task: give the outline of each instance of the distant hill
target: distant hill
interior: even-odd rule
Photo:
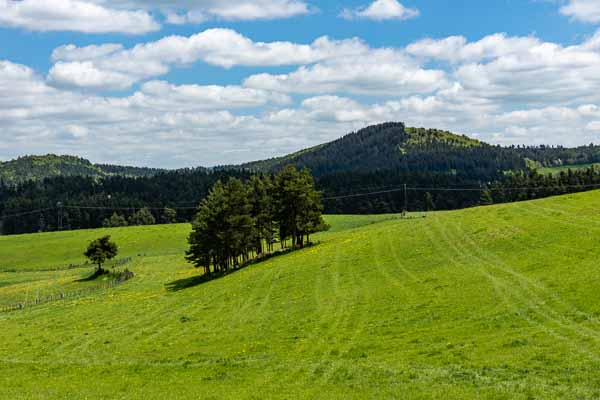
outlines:
[[[29,180],[40,180],[54,177],[67,176],[104,177],[114,175],[133,177],[147,177],[155,175],[162,170],[151,168],[144,168],[98,164],[93,164],[88,160],[78,157],[66,155],[61,155],[47,154],[49,155],[38,156],[34,155],[21,157],[17,159],[5,162],[0,162],[0,179],[9,184],[14,184],[23,182]]]
[[[471,177],[474,173],[482,178],[496,172],[531,170],[537,169],[541,172],[548,172],[547,168],[557,168],[561,170],[586,168],[591,164],[600,163],[600,146],[591,145],[568,148],[561,146],[503,146],[491,145],[468,137],[437,129],[411,128],[397,121],[367,127],[359,131],[350,133],[334,141],[296,152],[285,156],[243,164],[239,167],[260,172],[270,172],[278,170],[287,165],[309,168],[317,177],[333,173],[350,172],[366,173],[375,171],[392,170],[451,173],[467,172]]]
[[[468,137],[437,129],[409,128],[401,123],[392,122],[372,126],[346,135],[337,140],[306,149],[286,156],[234,166],[172,170],[166,170],[94,164],[79,157],[50,155],[22,157],[16,160],[0,164],[0,233],[9,234],[56,230],[60,228],[55,207],[59,203],[69,206],[62,217],[62,227],[68,229],[99,228],[114,210],[128,217],[137,209],[150,205],[157,221],[161,219],[164,207],[176,208],[178,221],[190,221],[195,211],[195,206],[209,193],[215,182],[233,178],[246,179],[255,172],[275,172],[288,165],[311,169],[318,187],[323,193],[325,212],[329,214],[367,214],[411,211],[459,209],[484,204],[510,202],[593,189],[600,186],[600,168],[563,170],[565,165],[578,166],[600,162],[600,147],[593,145],[570,148],[558,146],[506,146],[491,145]],[[38,180],[47,178],[43,185],[18,184],[28,180]],[[540,175],[543,167],[561,169],[554,174]],[[515,190],[511,188],[533,188],[529,190]]]
[[[368,127],[346,135],[338,140],[301,151],[287,156],[244,164],[240,167],[261,172],[275,171],[286,165],[309,168],[317,177],[332,173],[349,172],[367,172],[398,169],[406,171],[448,172],[474,170],[495,172],[502,170],[525,169],[526,165],[525,159],[516,152],[508,151],[498,146],[492,146],[471,138],[436,129],[408,128],[402,123],[387,123]]]

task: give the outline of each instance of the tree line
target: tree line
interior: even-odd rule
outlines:
[[[155,175],[138,177],[124,176],[65,176],[27,181],[16,184],[0,179],[0,231],[3,235],[35,232],[174,222],[190,222],[195,214],[195,206],[206,197],[216,181],[227,182],[231,177],[246,182],[256,173],[272,174],[281,171],[287,164],[309,169],[314,176],[316,188],[323,192],[325,214],[369,214],[402,212],[408,203],[408,211],[451,210],[486,204],[513,201],[587,189],[566,188],[564,182],[596,182],[600,170],[586,172],[572,171],[571,175],[541,176],[531,169],[544,165],[600,161],[600,147],[591,145],[570,149],[559,147],[493,146],[447,132],[433,129],[407,128],[402,123],[387,123],[366,128],[330,143],[286,157],[243,165],[206,169],[202,168],[172,171],[155,171]],[[347,195],[380,191],[405,185],[411,187],[491,189],[494,193],[482,197],[477,190],[461,191],[409,191],[407,197],[400,191],[373,196],[338,198]],[[533,191],[500,193],[516,185],[534,185]],[[59,202],[65,205],[64,210],[56,209]],[[69,205],[80,205],[84,208],[68,208]]]
[[[518,172],[509,174],[504,180],[491,183],[481,194],[480,204],[484,205],[491,204],[523,201],[591,190],[600,189],[600,167],[592,167],[586,169],[576,170],[571,169],[553,174],[540,174],[535,170],[527,172]]]
[[[245,182],[236,178],[231,178],[225,182],[218,181],[200,205],[192,223],[192,232],[189,237],[190,248],[187,253],[187,259],[198,268],[203,268],[206,274],[213,272],[225,272],[233,268],[237,268],[254,257],[262,257],[274,251],[277,242],[283,248],[301,248],[310,243],[310,235],[328,228],[322,217],[323,206],[320,192],[316,190],[313,176],[306,170],[299,171],[290,165],[274,176],[266,175],[253,175]]]

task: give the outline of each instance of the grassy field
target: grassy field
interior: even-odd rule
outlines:
[[[136,272],[136,278],[114,289],[80,299],[52,303],[0,316],[0,399],[298,399],[600,399],[600,262],[600,191],[536,201],[430,214],[425,218],[401,220],[394,216],[368,217],[328,217],[332,231],[318,235],[320,245],[262,262],[220,279],[200,284],[194,278],[199,274],[182,259],[188,226],[175,226],[110,230],[126,254],[136,256],[128,267]],[[74,232],[0,239],[0,258],[9,265],[32,267],[79,262],[82,243],[104,232]],[[0,296],[18,281],[20,273],[0,275]],[[38,281],[59,279],[61,273],[40,272]],[[29,250],[25,241],[42,253]]]
[[[565,165],[557,167],[543,167],[538,169],[538,172],[545,175],[550,174],[557,174],[561,172],[567,172],[569,169],[574,170],[588,169],[592,167],[600,167],[600,164],[578,164],[576,165]]]

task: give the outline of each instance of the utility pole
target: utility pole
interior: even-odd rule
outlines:
[[[63,229],[63,203],[61,202],[57,202],[57,227],[58,231],[62,231]]]
[[[407,190],[407,184],[404,184],[404,207],[403,216],[406,217],[408,209],[408,205]]]

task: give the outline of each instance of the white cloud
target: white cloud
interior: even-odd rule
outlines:
[[[538,38],[530,37],[509,37],[503,33],[497,33],[485,37],[478,41],[469,43],[463,36],[452,36],[439,40],[429,39],[424,39],[411,44],[406,49],[408,53],[417,57],[435,59],[457,63],[462,62],[487,60],[521,53],[541,43]]]
[[[262,90],[244,88],[237,86],[224,86],[210,85],[206,86],[194,85],[186,85],[176,86],[163,81],[150,81],[141,86],[141,90],[130,97],[131,104],[140,107],[167,110],[175,109],[182,111],[247,108],[264,106],[268,104],[288,104],[292,101],[288,96]]]
[[[162,26],[151,16],[156,13],[162,13],[169,24],[197,24],[213,19],[232,21],[287,18],[311,13],[310,5],[300,0],[173,0],[169,1],[157,0],[0,0],[0,26],[5,26],[36,31],[74,31],[88,33],[111,33],[142,34],[159,30]]]
[[[169,18],[168,22],[177,24],[188,23],[200,23],[212,19],[234,21],[288,18],[311,13],[311,8],[304,0],[88,0],[103,4],[109,4],[113,7],[119,7],[130,9],[160,10]]]
[[[548,143],[583,144],[600,138],[600,108],[591,102],[572,107],[554,106],[506,111],[497,103],[476,97],[456,83],[431,95],[412,95],[381,102],[362,103],[356,99],[333,95],[312,96],[295,105],[287,96],[263,90],[231,86],[174,85],[160,81],[147,82],[135,93],[127,97],[105,97],[72,92],[51,87],[28,67],[0,60],[0,128],[5,139],[0,155],[5,158],[24,153],[42,153],[51,152],[77,154],[97,161],[173,167],[196,165],[212,165],[260,159],[283,154],[330,140],[367,125],[387,121],[405,121],[408,125],[435,127],[473,135],[498,143]]]
[[[596,23],[600,22],[600,3],[596,0],[569,0],[569,3],[562,7],[559,11],[564,15],[569,16],[576,20],[591,23]]]
[[[404,48],[372,48],[360,39],[335,40],[324,37],[309,44],[286,42],[257,43],[232,30],[214,29],[188,37],[174,36],[126,49],[116,43],[84,47],[62,46],[53,53],[54,66],[45,79],[26,66],[0,60],[0,132],[4,135],[0,150],[0,158],[23,153],[55,152],[79,154],[100,161],[166,166],[209,165],[246,161],[280,155],[330,140],[366,125],[387,121],[404,121],[409,125],[442,128],[500,144],[539,143],[578,145],[600,140],[600,32],[576,45],[565,46],[529,36],[519,38],[497,33],[471,42],[461,36],[418,41]],[[223,67],[293,65],[293,71],[282,74],[254,74],[237,85],[176,85],[155,79],[173,68],[201,61]],[[68,88],[114,89],[129,88],[133,83],[141,85],[135,93],[125,96],[101,96]]]
[[[122,89],[140,81],[166,74],[173,65],[189,65],[199,61],[226,68],[237,66],[271,66],[308,64],[328,59],[350,55],[368,53],[369,49],[365,43],[356,39],[337,41],[322,37],[309,44],[298,44],[290,42],[255,42],[232,30],[226,29],[210,29],[189,37],[171,36],[152,42],[138,45],[130,49],[121,49],[113,45],[97,46],[80,48],[73,45],[63,46],[54,51],[53,58],[56,63],[49,72],[49,78],[54,84],[87,88],[101,88],[100,81],[105,80],[105,89]]]
[[[110,44],[92,45],[84,47],[78,47],[74,45],[68,45],[57,48],[52,52],[52,61],[84,61],[92,59],[96,59],[107,56],[123,49],[123,45],[108,43]]]
[[[139,91],[128,97],[103,97],[72,92],[50,87],[28,67],[0,60],[0,125],[5,144],[2,156],[9,154],[52,152],[84,155],[98,161],[112,161],[140,164],[160,164],[164,166],[176,166],[223,163],[226,152],[234,148],[245,149],[256,155],[268,155],[274,146],[266,146],[272,138],[279,149],[289,150],[289,143],[299,143],[299,131],[288,132],[286,137],[277,138],[275,127],[264,124],[259,117],[251,115],[235,115],[231,111],[284,105],[290,102],[288,96],[235,86],[174,85],[157,81],[145,83]],[[244,151],[238,157],[249,156]]]
[[[123,90],[128,88],[137,81],[134,77],[125,73],[97,68],[92,61],[77,62],[59,62],[54,65],[49,73],[48,80],[53,83],[59,86],[68,86],[100,90]]]
[[[600,43],[598,34],[578,45],[565,47],[555,43],[544,42],[534,37],[509,37],[504,34],[495,34],[470,43],[464,37],[451,37],[438,40],[425,39],[407,46],[406,51],[410,54],[425,61],[434,60],[451,62],[452,71],[447,79],[453,79],[461,85],[465,93],[504,104],[540,106],[600,100],[600,79],[597,72],[600,67]]]
[[[415,93],[429,93],[444,87],[448,85],[443,70],[424,69],[400,52],[391,50],[375,50],[371,49],[363,54],[335,58],[309,66],[303,66],[288,74],[275,75],[267,74],[259,74],[251,76],[245,80],[244,86],[269,90],[298,93],[347,93],[373,95],[400,96]]]
[[[405,20],[417,17],[420,13],[418,9],[406,7],[396,0],[376,0],[368,6],[356,9],[344,9],[341,16],[346,19],[364,18],[378,21],[389,20]]]
[[[303,2],[294,0],[285,0],[281,1],[256,1],[248,2],[238,1],[231,5],[220,2],[209,9],[209,13],[227,20],[245,20],[260,19],[283,18],[299,15],[307,14],[309,11],[307,4]]]
[[[135,10],[121,10],[82,0],[0,0],[0,26],[16,27],[34,31],[76,31],[88,33],[108,33],[117,32],[131,34],[140,34],[159,30],[160,26],[147,11]]]
[[[273,91],[303,93],[343,93],[400,95],[429,92],[448,86],[442,70],[424,69],[401,49],[373,49],[359,39],[333,40],[323,36],[310,44],[300,44],[289,42],[255,42],[237,32],[226,29],[211,29],[188,37],[172,36],[153,42],[138,45],[130,49],[125,49],[113,44],[80,48],[73,45],[63,46],[53,52],[54,65],[48,75],[48,80],[56,86],[96,89],[123,90],[138,82],[164,75],[174,66],[188,65],[201,61],[226,68],[239,65],[246,66],[265,66],[302,65],[297,71],[284,75],[258,74],[250,77],[243,83],[246,87]]]

